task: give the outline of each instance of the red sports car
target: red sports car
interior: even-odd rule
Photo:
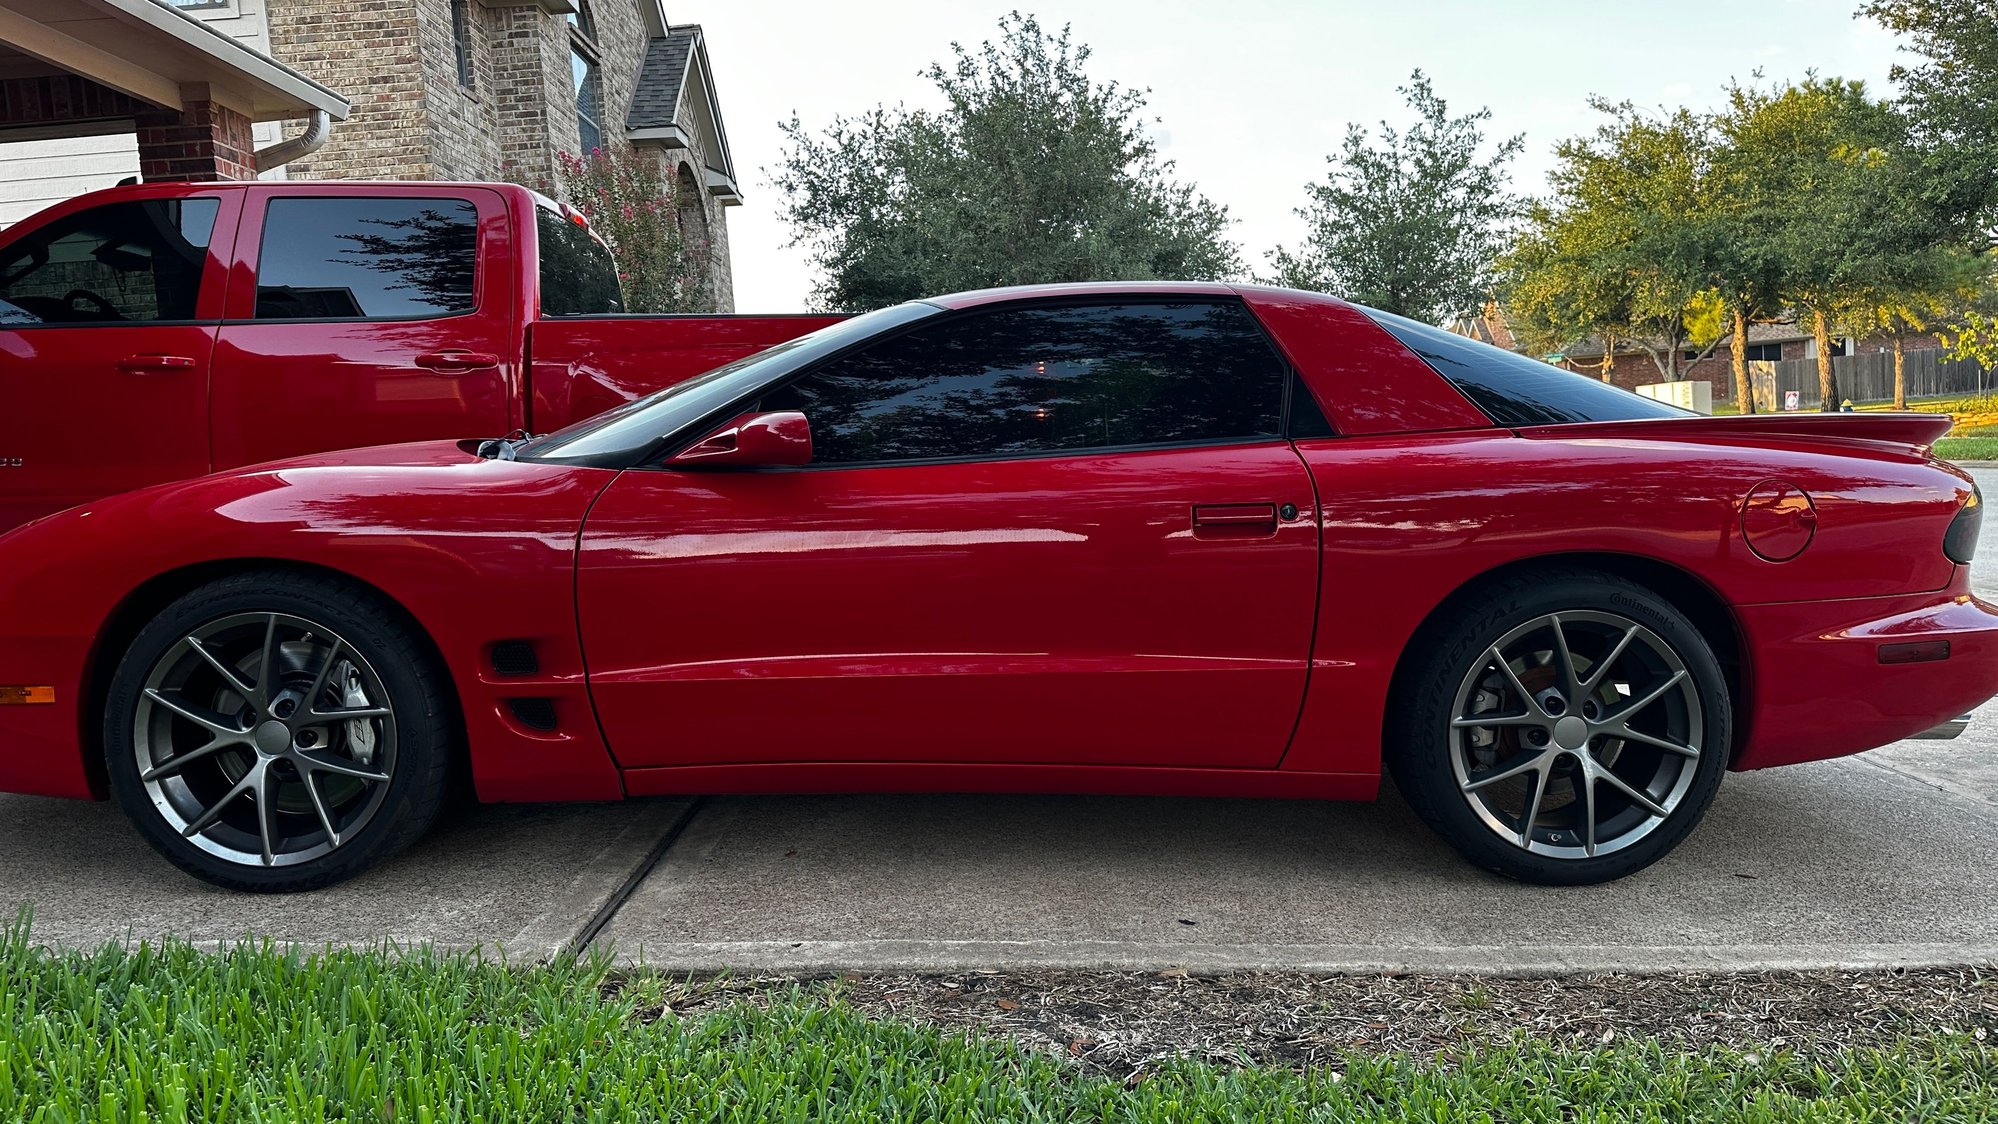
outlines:
[[[1368,799],[1387,768],[1419,814],[1476,864],[1537,883],[1593,883],[1644,868],[1690,833],[1727,772],[1851,754],[1943,726],[1998,691],[1998,612],[1968,592],[1981,500],[1968,477],[1929,453],[1947,418],[1901,414],[1702,417],[1441,330],[1305,292],[1211,284],[1116,284],[993,290],[904,304],[836,324],[559,432],[521,440],[405,445],[302,458],[129,493],[47,518],[0,538],[0,790],[116,799],[162,854],[195,875],[242,890],[308,889],[352,875],[421,836],[461,776],[487,801],[595,800],[672,793],[951,789]]]

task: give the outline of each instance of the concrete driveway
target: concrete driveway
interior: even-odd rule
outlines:
[[[1901,744],[1855,758],[1729,777],[1702,827],[1662,864],[1613,885],[1559,890],[1516,885],[1468,868],[1420,825],[1391,790],[1376,804],[1072,797],[922,796],[765,797],[468,810],[397,861],[333,890],[288,898],[212,891],[158,859],[110,806],[0,795],[0,911],[32,905],[38,939],[71,946],[170,933],[208,943],[259,935],[304,943],[483,945],[528,960],[587,944],[673,969],[943,969],[1013,966],[1445,972],[1904,966],[1998,963],[1998,704],[1989,704],[1962,739]],[[1981,595],[1998,600],[1998,520],[1989,521],[1975,580]],[[1998,468],[1977,468],[1984,489],[1998,496]]]

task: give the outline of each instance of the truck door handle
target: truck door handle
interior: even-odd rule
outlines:
[[[421,367],[442,372],[462,372],[497,366],[498,358],[494,354],[453,349],[449,350],[420,353],[414,357],[415,364]]]
[[[1252,504],[1230,504],[1196,505],[1192,508],[1192,523],[1196,534],[1207,532],[1246,534],[1274,534],[1278,521],[1277,505],[1273,503]]]
[[[148,355],[143,354],[130,356],[116,364],[117,369],[123,372],[135,374],[161,373],[193,369],[196,365],[196,360],[190,357],[167,355]]]

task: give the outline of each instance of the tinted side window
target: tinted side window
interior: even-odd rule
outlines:
[[[816,464],[1022,454],[1109,447],[1278,437],[1285,369],[1246,311],[1237,303],[1189,302],[1007,309],[956,317],[936,326],[917,329],[845,358],[763,397],[764,410],[802,410],[812,423]]]
[[[8,248],[0,260],[0,327],[45,324],[193,320],[206,256],[220,203],[212,198],[121,202],[91,208],[51,223]]]
[[[553,210],[537,206],[540,302],[543,316],[586,316],[620,312],[623,308],[617,271],[609,251],[583,228]]]
[[[428,318],[470,311],[474,308],[478,243],[476,206],[462,198],[344,197],[340,198],[275,198],[267,204],[258,267],[256,319]]]
[[[1365,308],[1367,315],[1446,378],[1500,426],[1520,426],[1595,421],[1685,417],[1688,412],[1579,374],[1406,318]]]

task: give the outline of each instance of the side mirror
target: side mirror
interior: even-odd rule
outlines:
[[[668,464],[675,467],[793,467],[808,464],[812,459],[813,445],[808,419],[796,410],[741,415],[671,458]]]

